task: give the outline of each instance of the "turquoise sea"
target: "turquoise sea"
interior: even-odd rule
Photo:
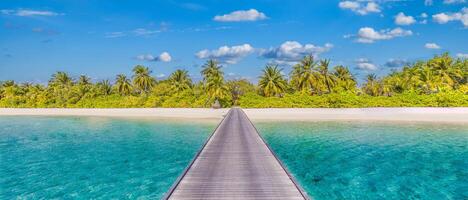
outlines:
[[[327,199],[424,199],[432,200],[451,199],[464,200],[468,199],[468,125],[431,124],[427,123],[409,124],[342,122],[281,122],[277,123],[256,123],[257,128],[279,157],[300,183],[309,195],[318,200]]]
[[[217,122],[184,122],[103,118],[89,118],[67,117],[63,118],[45,117],[0,117],[0,200],[13,199],[160,199],[185,168],[217,124]]]
[[[200,121],[196,122],[94,117],[0,117],[0,199],[160,199],[187,165],[218,123],[215,121]],[[318,200],[325,199],[468,199],[468,125],[458,125],[419,123],[413,124],[342,122],[259,122],[255,124],[262,135],[311,197]]]

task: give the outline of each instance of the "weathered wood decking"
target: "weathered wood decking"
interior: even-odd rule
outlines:
[[[242,110],[238,108],[232,108],[191,164],[167,194],[166,199],[279,199],[283,200],[292,199],[306,199],[308,198],[296,184],[282,165],[260,136],[253,125]]]

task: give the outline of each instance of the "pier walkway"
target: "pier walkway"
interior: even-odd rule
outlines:
[[[179,178],[171,189],[167,192],[166,199],[210,199],[214,200],[233,199],[267,199],[271,200],[276,199],[286,200],[293,199],[309,199],[297,184],[266,144],[246,115],[240,108],[232,108],[218,126],[201,150],[196,156],[194,160]]]

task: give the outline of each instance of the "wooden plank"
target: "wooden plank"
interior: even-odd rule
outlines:
[[[253,125],[242,110],[238,108],[233,108],[228,113],[198,154],[193,161],[167,194],[166,199],[279,199],[308,199],[308,198],[262,139]]]

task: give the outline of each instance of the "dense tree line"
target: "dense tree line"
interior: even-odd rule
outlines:
[[[362,107],[385,106],[468,106],[468,59],[454,59],[446,53],[425,61],[419,61],[380,78],[373,74],[367,75],[367,80],[359,87],[356,78],[346,66],[335,66],[331,69],[329,60],[316,60],[311,56],[306,56],[292,68],[291,72],[286,76],[278,65],[269,64],[262,70],[257,86],[244,79],[226,80],[221,66],[214,60],[209,60],[205,63],[201,72],[203,79],[197,83],[193,81],[186,70],[175,70],[166,80],[156,80],[148,67],[138,65],[134,67],[132,78],[120,73],[113,81],[105,80],[93,83],[90,78],[84,75],[74,78],[65,72],[57,72],[53,74],[47,85],[24,83],[18,84],[13,81],[4,81],[0,83],[0,107],[211,107],[215,101],[225,107],[236,105],[247,107]]]

